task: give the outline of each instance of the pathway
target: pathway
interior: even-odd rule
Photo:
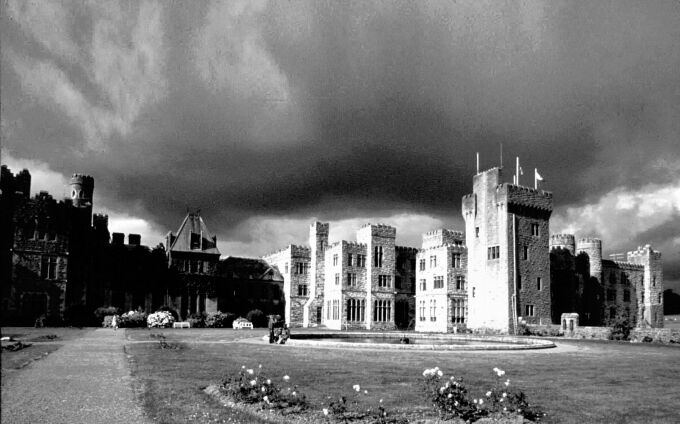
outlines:
[[[62,423],[67,424],[88,423],[145,423],[149,421],[143,416],[141,407],[135,402],[132,386],[132,382],[124,349],[125,339],[125,330],[97,329],[76,340],[66,342],[62,348],[46,357],[32,364],[20,374],[3,386],[1,423]]]

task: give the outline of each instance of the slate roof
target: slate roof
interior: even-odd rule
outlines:
[[[216,254],[220,254],[216,244],[216,236],[210,234],[205,223],[198,212],[190,212],[186,216],[177,232],[176,238],[168,250],[171,252],[196,252]],[[192,236],[194,242],[192,247]]]
[[[224,277],[232,279],[251,280],[264,280],[279,281],[283,282],[284,279],[277,267],[269,265],[267,262],[261,259],[234,257],[229,257],[220,260],[219,273]]]

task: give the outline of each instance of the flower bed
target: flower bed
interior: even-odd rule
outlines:
[[[354,384],[349,394],[328,397],[326,403],[320,407],[311,405],[295,384],[291,386],[288,375],[275,379],[264,374],[261,365],[253,369],[242,366],[236,377],[225,377],[220,385],[212,385],[204,390],[226,406],[257,415],[263,415],[277,422],[304,423],[327,422],[394,424],[411,422],[430,424],[442,422],[521,423],[540,420],[545,414],[530,404],[522,391],[510,387],[510,379],[505,379],[503,370],[494,367],[495,382],[489,390],[477,397],[471,397],[461,378],[452,376],[447,379],[439,368],[427,369],[423,372],[422,388],[425,396],[433,407],[431,418],[423,415],[422,411],[409,411],[389,412],[384,408],[382,398],[377,405],[367,405],[368,391],[362,390],[360,384]]]
[[[167,311],[160,311],[150,314],[147,318],[147,326],[150,328],[166,328],[171,327],[175,321],[171,313]]]

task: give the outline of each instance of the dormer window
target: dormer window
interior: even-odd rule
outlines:
[[[200,249],[200,241],[201,237],[200,234],[192,232],[190,236],[190,247],[192,250],[196,249]]]

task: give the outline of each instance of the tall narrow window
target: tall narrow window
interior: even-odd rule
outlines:
[[[461,275],[457,275],[459,276],[456,276],[456,290],[465,290],[465,286],[464,281],[465,283],[465,277]]]
[[[57,262],[57,258],[52,256],[43,256],[41,259],[41,279],[47,279],[52,280],[56,279]]]
[[[426,291],[426,279],[420,279],[419,285],[419,289],[422,291]]]
[[[337,266],[338,264],[338,256],[339,255],[335,254],[333,256],[333,266]]]
[[[426,260],[424,259],[420,259],[419,265],[420,267],[420,271],[424,271],[426,268]]]
[[[522,251],[522,256],[523,260],[528,260],[528,246],[524,245]]]
[[[436,320],[436,301],[435,299],[431,299],[430,302],[430,320],[431,322],[435,322]]]
[[[288,262],[286,262],[284,268],[286,270],[283,272],[287,274],[289,270],[289,266]]]
[[[353,266],[353,256],[350,252],[347,257],[347,265],[349,266]]]
[[[475,234],[476,238],[479,238],[480,231],[479,227],[476,227],[475,230]]]
[[[419,303],[419,321],[425,321],[426,319],[426,315],[425,317],[426,311],[426,302],[423,300],[422,299]]]
[[[435,256],[430,256],[430,268],[435,268],[437,265],[437,257]]]
[[[444,277],[442,276],[435,276],[434,279],[434,288],[436,289],[445,287],[444,286]]]
[[[525,316],[529,317],[533,317],[534,315],[534,305],[525,305]]]
[[[452,256],[452,267],[455,268],[460,268],[461,266],[461,254],[459,253],[453,253]]]
[[[337,273],[335,275],[335,285],[339,285],[340,283],[340,275],[341,274]]]
[[[540,237],[539,224],[537,223],[532,223],[531,226],[531,230],[532,236],[538,237],[539,235]]]
[[[542,290],[542,281],[541,277],[537,277],[536,284],[537,282],[537,290]]]

